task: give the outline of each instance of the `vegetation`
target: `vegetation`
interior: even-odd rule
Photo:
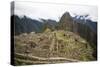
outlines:
[[[58,23],[55,21],[50,19],[46,20],[45,19],[41,19],[41,21],[39,21],[28,18],[25,16],[22,18],[17,17],[17,16],[11,18],[15,19],[15,28],[14,45],[14,52],[15,58],[14,56],[15,64],[16,65],[34,64],[52,63],[70,62],[85,61],[96,60],[97,58],[97,32],[93,30],[93,27],[86,25],[88,24],[82,23],[80,23],[84,21],[74,20],[73,19],[70,15],[70,14],[66,12],[61,18],[59,22]]]
[[[40,57],[45,58],[49,58],[54,57],[54,58],[58,57],[62,58],[62,57],[67,59],[67,58],[80,61],[87,61],[96,59],[92,56],[93,50],[93,49],[87,41],[79,36],[71,32],[62,30],[58,30],[60,31],[52,31],[54,32],[48,31],[47,33],[47,31],[41,34],[42,33],[31,33],[24,35],[22,34],[18,36],[15,36],[15,60],[17,64],[19,64],[17,63],[22,64],[22,66],[24,61],[21,60],[29,60],[27,61],[24,62],[26,63],[27,62],[32,63],[36,61],[40,62],[41,61],[41,63],[46,63],[43,60],[39,60],[35,58],[32,58],[32,56]],[[23,62],[21,63],[18,62]],[[47,59],[46,61],[48,61]],[[35,47],[32,47],[33,46]],[[20,55],[21,54],[23,55]],[[60,60],[59,61],[60,63]]]

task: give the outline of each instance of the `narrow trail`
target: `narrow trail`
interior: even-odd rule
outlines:
[[[15,53],[15,55],[28,58],[34,59],[38,61],[63,61],[74,62],[78,62],[79,60],[72,59],[60,57],[51,57],[47,58],[39,57],[31,55],[27,55],[27,56],[24,54]],[[32,61],[32,60],[31,59],[31,61]],[[33,59],[33,61],[34,61],[34,60]]]

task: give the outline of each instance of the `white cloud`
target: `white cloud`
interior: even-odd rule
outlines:
[[[59,19],[59,17],[61,17],[63,13],[67,11],[70,12],[71,15],[74,16],[74,14],[81,15],[85,15],[86,14],[90,15],[91,19],[95,21],[97,21],[97,15],[98,15],[97,11],[97,7],[96,6],[92,6],[78,5],[64,4],[58,4],[50,3],[52,4],[48,3],[41,3],[27,2],[15,2],[15,14],[19,15],[20,16],[25,15],[34,19],[44,18],[45,19],[53,19],[58,21]]]

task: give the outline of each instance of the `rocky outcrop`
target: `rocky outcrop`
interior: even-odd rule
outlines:
[[[63,14],[59,22],[60,28],[60,29],[72,31],[73,27],[73,20],[69,13],[67,12]]]

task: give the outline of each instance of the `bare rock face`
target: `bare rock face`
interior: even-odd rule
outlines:
[[[73,19],[72,18],[68,12],[65,12],[62,16],[60,20],[60,28],[62,29],[71,31],[72,29],[72,24],[73,26],[72,22],[73,24]]]
[[[71,20],[71,17],[69,13],[67,12],[65,12],[62,16],[61,20],[62,19]]]

